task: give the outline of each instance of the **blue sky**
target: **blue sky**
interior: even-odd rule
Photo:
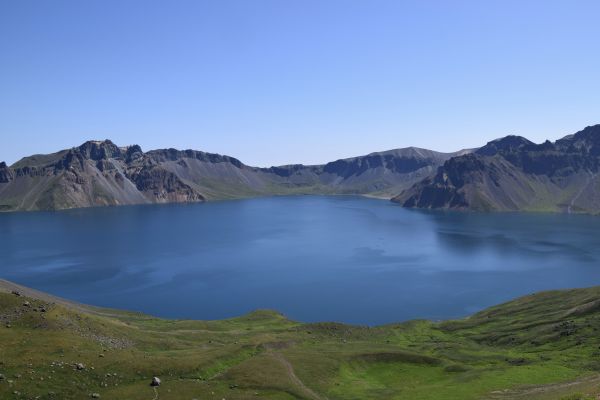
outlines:
[[[414,145],[446,152],[476,146],[506,134],[520,134],[534,141],[555,139],[600,121],[600,35],[597,29],[600,1],[330,1],[290,0],[140,1],[126,0],[54,1],[2,0],[0,4],[0,159],[10,163],[27,154],[50,152],[74,146],[86,140],[109,138],[119,145],[140,144],[144,150],[165,147],[190,148],[232,155],[251,165],[267,166],[288,163],[316,163],[388,149]]]

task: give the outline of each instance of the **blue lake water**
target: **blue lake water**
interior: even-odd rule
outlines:
[[[54,212],[0,214],[0,277],[87,304],[135,310],[170,318],[218,319],[242,314],[260,308],[274,309],[300,321],[336,321],[364,324],[379,324],[417,318],[442,319],[465,316],[488,306],[539,290],[600,285],[600,217],[550,214],[489,214],[406,210],[391,202],[357,197],[298,196],[279,197],[185,205],[140,206],[88,209]]]

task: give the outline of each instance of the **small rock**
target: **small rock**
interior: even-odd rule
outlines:
[[[30,303],[29,301],[25,301],[23,304],[23,306],[28,307],[30,307]]]
[[[13,290],[11,293],[16,296],[21,296],[21,293],[19,291]]]
[[[92,393],[91,396],[93,398],[100,398],[100,394],[96,393]]]
[[[85,365],[81,363],[78,363],[74,366],[76,366],[77,370],[83,370],[85,369]]]
[[[6,377],[2,374],[0,374],[0,380],[4,380],[5,378]]]
[[[161,381],[160,378],[156,377],[153,377],[151,382],[151,386],[159,386],[161,385]]]

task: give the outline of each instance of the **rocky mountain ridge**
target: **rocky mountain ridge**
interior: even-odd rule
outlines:
[[[436,173],[400,193],[392,199],[406,207],[437,209],[455,209],[485,211],[542,211],[596,213],[600,212],[600,183],[597,178],[600,165],[600,125],[586,127],[581,131],[553,142],[547,141],[541,144],[536,144],[522,137],[508,136],[490,142],[474,152],[447,160]]]
[[[473,210],[480,211],[538,211],[600,213],[600,125],[594,125],[555,141],[536,144],[521,136],[509,136],[491,141],[481,148],[453,153],[442,153],[412,147],[368,154],[364,156],[341,159],[321,165],[288,165],[263,168],[249,166],[234,157],[192,150],[161,149],[144,152],[139,145],[120,147],[108,140],[85,142],[80,146],[50,154],[26,157],[11,166],[0,162],[0,211],[45,210],[112,205],[203,201],[258,196],[294,194],[356,194],[383,197],[410,208]]]
[[[367,194],[390,197],[434,172],[444,161],[461,153],[442,153],[416,148],[399,149],[340,160],[316,166],[292,165],[263,168],[248,166],[234,157],[192,150],[161,149],[144,152],[139,145],[120,147],[109,140],[99,141],[88,141],[79,146],[52,154],[27,156],[9,167],[4,163],[0,163],[0,211],[25,210],[44,210],[113,205],[201,201],[267,195],[290,194]]]

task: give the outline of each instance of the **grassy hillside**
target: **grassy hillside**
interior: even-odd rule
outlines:
[[[369,328],[331,323],[301,324],[272,311],[258,311],[239,318],[219,321],[181,321],[157,319],[146,315],[82,306],[2,281],[0,300],[0,398],[29,399],[78,399],[99,397],[105,399],[474,399],[595,399],[600,390],[600,288],[547,292],[525,297],[484,311],[464,320],[439,323],[416,321]],[[163,382],[157,389],[150,386],[152,376],[158,376]]]

